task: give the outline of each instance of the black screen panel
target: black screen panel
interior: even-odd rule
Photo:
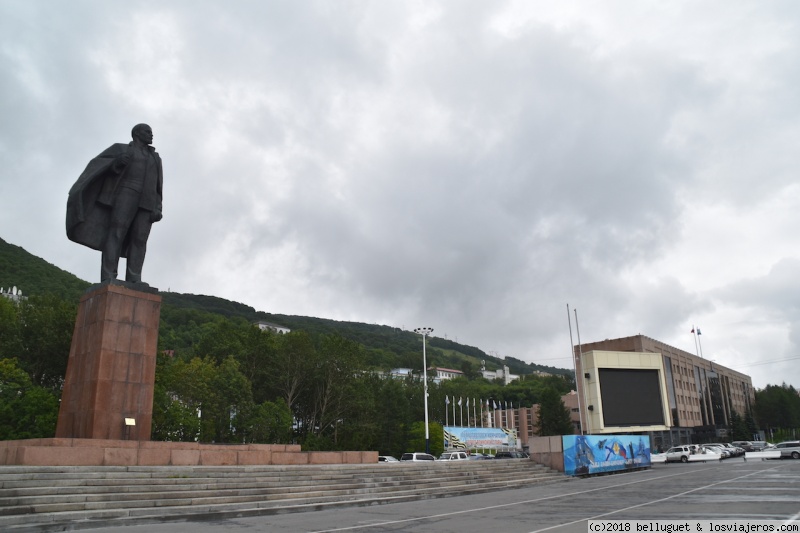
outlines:
[[[604,422],[605,426],[641,426],[664,425],[664,418],[659,376],[658,370],[650,369],[599,368],[599,378]]]

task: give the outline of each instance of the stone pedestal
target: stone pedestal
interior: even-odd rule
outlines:
[[[161,297],[155,294],[137,291],[121,285],[104,284],[86,292],[80,302],[72,341],[56,431],[56,438],[132,440],[151,440],[152,410]]]

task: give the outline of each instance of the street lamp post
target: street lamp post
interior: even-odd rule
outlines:
[[[426,336],[431,334],[433,332],[433,328],[424,327],[422,328],[415,328],[415,332],[422,335],[423,345],[423,379],[424,413],[425,435],[425,452],[430,454],[430,444],[428,418],[428,403],[427,380],[426,344]]]

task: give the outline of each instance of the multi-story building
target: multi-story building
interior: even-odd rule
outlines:
[[[653,447],[684,443],[726,439],[733,411],[744,417],[751,410],[755,400],[755,393],[750,376],[645,336],[636,336],[600,341],[575,347],[576,381],[583,431],[588,434],[617,433],[649,433],[653,438]]]
[[[646,434],[650,436],[653,448],[666,448],[672,445],[726,440],[733,411],[744,417],[754,406],[755,394],[750,376],[642,335],[585,344],[575,348],[577,390],[563,396],[562,401],[569,410],[576,434]],[[538,405],[530,407],[495,411],[487,415],[490,426],[516,428],[519,441],[523,447],[535,436],[538,413]]]
[[[486,424],[490,427],[503,427],[516,429],[517,439],[521,448],[525,449],[532,438],[537,436],[538,404],[531,407],[524,407],[505,409],[501,407],[492,411],[486,411]],[[575,434],[580,434],[581,429],[577,391],[571,391],[561,397],[562,401],[569,411]]]

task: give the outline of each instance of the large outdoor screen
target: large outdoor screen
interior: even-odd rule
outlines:
[[[659,375],[658,370],[644,369],[599,368],[599,377],[603,417],[605,426],[641,426],[664,425],[664,417]]]

